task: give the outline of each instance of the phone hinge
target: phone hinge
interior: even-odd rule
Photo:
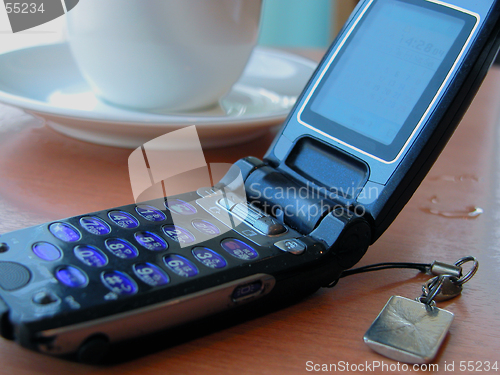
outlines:
[[[302,234],[308,234],[315,228],[324,216],[334,209],[335,203],[319,192],[314,190],[307,186],[290,178],[284,174],[271,167],[266,165],[254,170],[245,181],[245,188],[248,201]]]

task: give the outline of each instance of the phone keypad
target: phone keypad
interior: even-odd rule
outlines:
[[[176,285],[217,272],[265,257],[277,255],[279,251],[273,251],[275,241],[271,235],[263,242],[264,237],[261,233],[258,241],[252,241],[252,227],[227,228],[227,224],[206,210],[192,204],[193,200],[170,199],[167,204],[162,200],[147,204],[131,205],[48,224],[48,234],[42,234],[39,241],[28,244],[27,250],[40,259],[44,267],[33,268],[33,282],[48,281],[32,291],[32,302],[50,313],[50,306],[73,310],[115,299],[151,291],[157,288]],[[44,293],[51,293],[59,303],[45,303]],[[259,255],[256,245],[269,249]],[[287,228],[287,237],[295,233]],[[214,209],[225,211],[219,204]],[[55,279],[47,278],[48,271]],[[225,212],[232,217],[235,212]]]

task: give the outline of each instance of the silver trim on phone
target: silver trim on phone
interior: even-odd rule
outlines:
[[[273,276],[265,274],[257,274],[194,293],[150,306],[69,326],[42,331],[37,334],[38,348],[41,352],[54,355],[60,355],[75,352],[86,339],[97,334],[105,334],[111,343],[143,335],[172,327],[226,310],[261,297],[267,294],[274,288],[276,281]],[[236,298],[235,293],[238,289],[241,293]],[[255,291],[255,285],[259,287]]]

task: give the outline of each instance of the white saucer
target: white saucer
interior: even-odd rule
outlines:
[[[291,54],[261,47],[257,47],[242,77],[227,96],[221,100],[219,106],[205,111],[186,113],[165,113],[143,112],[116,107],[101,101],[95,97],[79,72],[66,44],[53,44],[17,50],[0,55],[0,102],[16,106],[45,119],[52,128],[71,137],[94,143],[113,146],[135,148],[152,139],[184,126],[196,125],[204,147],[216,147],[244,142],[262,134],[270,127],[283,121],[317,65],[313,61]]]

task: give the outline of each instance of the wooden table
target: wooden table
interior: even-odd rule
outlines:
[[[500,266],[500,232],[498,225],[500,214],[500,143],[497,128],[500,99],[500,68],[493,68],[463,121],[438,161],[414,196],[389,229],[369,250],[360,265],[387,261],[430,262],[435,259],[451,263],[468,254],[479,257],[480,271],[466,286],[462,296],[439,305],[455,313],[454,323],[435,362],[434,373],[469,373],[473,371],[460,371],[461,361],[469,361],[475,368],[487,361],[500,363],[500,305],[498,281]],[[93,367],[46,356],[23,349],[11,342],[0,339],[0,374],[113,374],[126,375],[211,373],[224,374],[248,374],[308,373],[308,365],[348,363],[352,366],[382,364],[396,366],[395,362],[381,357],[364,345],[361,337],[391,295],[400,295],[413,298],[419,295],[421,286],[429,277],[412,270],[389,270],[354,276],[341,280],[335,288],[322,290],[300,303],[282,310],[183,344],[110,367]],[[0,233],[52,220],[130,203],[133,199],[128,179],[127,162],[130,150],[93,145],[67,138],[46,127],[29,129],[0,140]],[[250,143],[206,152],[207,162],[231,162],[248,155],[262,156],[273,138],[270,134]],[[475,217],[467,216],[478,207],[485,212]],[[445,366],[455,365],[455,371],[445,371]],[[389,368],[385,372],[400,373]]]

